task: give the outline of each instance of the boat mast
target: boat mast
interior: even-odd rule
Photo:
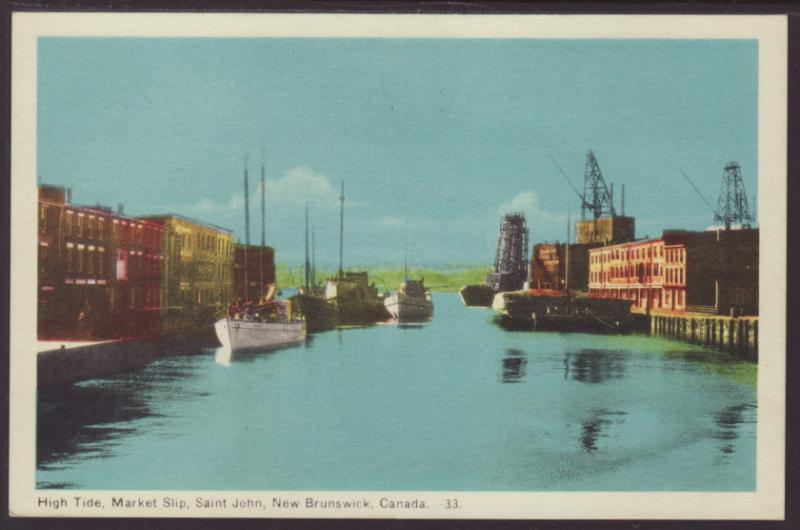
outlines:
[[[304,270],[305,280],[304,284],[306,293],[308,293],[309,287],[310,268],[309,249],[309,226],[308,205],[308,201],[305,204],[305,261]]]
[[[404,242],[404,281],[408,281],[409,276],[408,271],[408,235],[406,231]]]
[[[338,274],[340,278],[343,276],[343,233],[344,211],[344,204],[345,200],[344,191],[344,184],[342,180],[341,184],[340,205],[340,227],[339,262],[339,267]]]
[[[265,244],[265,176],[264,157],[262,151],[261,170],[261,182],[260,180],[261,188],[261,241],[259,265],[260,265],[260,300],[264,302],[264,265],[263,256]]]
[[[248,159],[246,154],[244,160],[244,189],[245,211],[245,244],[243,254],[244,286],[243,301],[241,302],[246,303],[249,299],[249,288],[248,271],[247,262],[248,264],[247,247],[249,244],[249,207],[248,174]]]
[[[571,223],[570,214],[568,211],[567,224],[567,233],[565,249],[565,292],[569,295],[569,257],[570,235],[570,229]]]
[[[315,256],[315,229],[313,223],[311,229],[311,270],[312,286],[316,286],[316,279]]]

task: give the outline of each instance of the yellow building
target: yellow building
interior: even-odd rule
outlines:
[[[233,298],[233,234],[231,230],[174,214],[167,214],[143,218],[164,226],[168,235],[165,242],[165,264],[163,273],[162,294],[165,306],[181,307],[185,310],[205,311],[229,306]]]

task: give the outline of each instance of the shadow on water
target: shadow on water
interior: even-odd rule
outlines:
[[[506,355],[502,360],[502,383],[519,383],[524,381],[527,374],[527,368],[528,360],[524,351],[514,348],[510,348],[505,351]]]
[[[97,386],[75,386],[58,390],[40,390],[38,397],[37,432],[37,460],[39,468],[57,467],[58,462],[79,454],[86,459],[108,456],[110,442],[121,436],[134,433],[135,429],[118,426],[143,418],[156,416],[142,397],[141,385],[133,381],[118,381],[117,384]]]
[[[581,350],[576,352],[567,352],[564,359],[564,379],[570,377],[576,381],[592,384],[602,383],[612,380],[624,379],[626,372],[626,364],[629,354],[621,351],[597,350]]]
[[[743,423],[755,423],[755,418],[750,416],[754,413],[756,406],[749,404],[737,404],[725,408],[714,415],[714,420],[716,428],[713,434],[713,438],[721,442],[719,448],[723,456],[727,456],[735,452],[735,446],[734,442],[739,436],[739,430]]]
[[[616,424],[620,425],[625,422],[624,417],[627,413],[623,411],[616,411],[604,409],[599,409],[591,412],[591,417],[586,420],[581,422],[581,432],[579,436],[579,440],[582,451],[588,453],[596,451],[599,438],[608,436],[607,432],[610,426]]]
[[[151,365],[143,370],[119,375],[63,388],[38,390],[36,451],[38,469],[60,469],[59,463],[74,458],[86,460],[111,456],[115,443],[119,439],[139,432],[136,422],[143,419],[165,417],[151,408],[151,403],[187,397],[181,386],[174,383],[192,376],[193,368],[176,362],[172,359]],[[70,484],[40,483],[38,487],[56,488],[75,486]],[[199,390],[193,395],[202,396],[208,394]]]

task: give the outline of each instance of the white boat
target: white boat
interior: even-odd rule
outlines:
[[[400,322],[421,322],[431,319],[433,312],[433,305],[431,299],[430,291],[425,288],[422,280],[411,280],[405,279],[396,293],[385,298],[384,305],[394,319]]]
[[[247,250],[250,245],[249,236],[249,200],[247,199],[249,191],[247,166],[245,164],[244,179],[246,238],[244,249],[242,293],[244,304],[230,308],[227,316],[216,321],[215,326],[216,335],[224,350],[232,351],[251,349],[268,349],[303,342],[306,338],[306,322],[292,317],[292,302],[275,300],[276,288],[274,284],[269,285],[268,292],[264,292],[265,285],[262,278],[260,295],[252,296],[248,274],[249,261],[247,257]],[[262,162],[261,189],[262,239],[259,251],[263,253],[265,240],[264,229],[265,200],[264,195],[264,171]]]
[[[232,351],[248,349],[268,349],[303,342],[306,337],[306,325],[304,321],[295,320],[287,321],[264,321],[230,317],[218,320],[215,324],[216,335],[222,346]]]

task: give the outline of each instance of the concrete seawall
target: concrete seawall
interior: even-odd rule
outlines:
[[[177,355],[186,355],[196,352],[198,346],[212,346],[216,344],[213,335],[204,330],[195,332],[185,332],[174,334],[155,340],[132,339],[101,342],[70,347],[61,347],[39,352],[37,358],[37,386],[39,389],[65,386],[79,381],[112,375],[141,368],[159,358]]]
[[[662,336],[715,347],[730,354],[731,356],[753,360],[758,360],[758,332],[759,321],[758,317],[732,317],[701,314],[663,315],[651,314],[650,319],[650,329],[652,335]]]

